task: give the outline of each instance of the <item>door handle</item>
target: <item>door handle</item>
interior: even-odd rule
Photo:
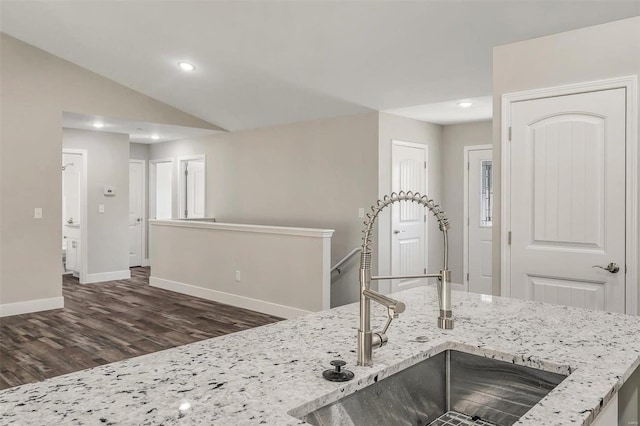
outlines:
[[[137,218],[136,220],[137,222],[141,222],[141,218]]]
[[[600,268],[607,271],[611,273],[615,273],[619,272],[620,268],[618,264],[613,262],[611,262],[605,267],[599,266],[601,265],[595,265],[591,267],[596,268]]]
[[[393,234],[398,234],[402,232],[406,232],[403,230],[395,230],[394,229]]]

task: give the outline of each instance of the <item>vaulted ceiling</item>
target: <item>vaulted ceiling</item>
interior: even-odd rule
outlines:
[[[323,1],[278,1],[12,1],[2,0],[0,29],[6,33],[136,90],[229,130],[253,128],[375,110],[389,110],[491,95],[492,46],[640,15],[640,1],[413,1]],[[177,62],[182,60],[194,63],[196,70],[187,74],[177,68]]]

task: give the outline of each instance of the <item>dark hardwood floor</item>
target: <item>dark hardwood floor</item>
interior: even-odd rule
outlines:
[[[131,268],[132,279],[96,284],[79,284],[78,280],[68,275],[63,278],[64,309],[0,318],[0,389],[3,389],[137,356],[278,321],[277,317],[155,288],[148,286],[149,268]]]

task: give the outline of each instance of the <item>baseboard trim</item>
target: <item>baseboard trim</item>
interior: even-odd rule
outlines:
[[[265,301],[219,291],[204,288],[184,283],[153,277],[149,277],[150,286],[188,295],[231,305],[289,319],[298,317],[311,313],[309,311]]]
[[[61,295],[60,297],[41,299],[5,304],[0,304],[0,317],[4,317],[23,314],[43,311],[64,308],[64,299]]]
[[[86,279],[82,284],[87,284],[118,280],[127,279],[131,279],[131,274],[129,269],[122,271],[115,271],[102,273],[90,274],[86,274]]]

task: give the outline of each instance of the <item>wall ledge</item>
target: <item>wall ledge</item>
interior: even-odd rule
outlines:
[[[31,300],[27,301],[3,304],[0,304],[0,317],[4,317],[23,314],[64,308],[64,298],[61,296],[52,298]]]
[[[149,279],[150,286],[205,299],[267,314],[289,319],[299,317],[312,312],[279,304],[214,290],[193,285],[164,279],[151,276]]]
[[[325,238],[332,237],[334,230],[330,229],[303,228],[293,227],[259,225],[237,224],[191,220],[159,219],[152,219],[148,222],[153,226],[166,226],[218,230],[229,231],[273,234]]]

